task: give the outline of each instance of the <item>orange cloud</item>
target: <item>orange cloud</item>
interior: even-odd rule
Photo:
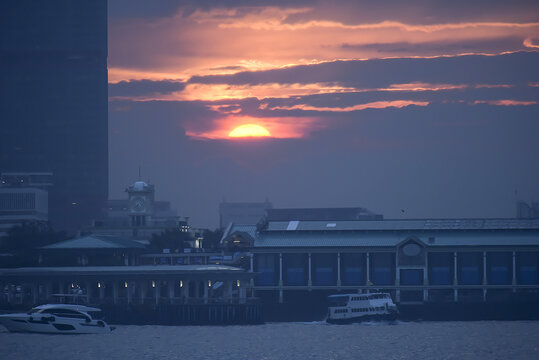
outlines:
[[[441,44],[436,50],[418,50],[414,56],[427,57],[457,54],[459,50],[443,49],[446,42],[457,43],[472,39],[474,44],[467,53],[496,54],[530,48],[536,48],[531,39],[539,38],[539,22],[504,22],[488,21],[421,25],[395,21],[383,21],[367,24],[363,23],[349,24],[331,20],[309,19],[310,8],[285,9],[277,7],[253,7],[201,10],[190,13],[180,11],[176,16],[155,20],[128,21],[111,24],[109,77],[111,82],[132,79],[185,79],[194,75],[229,74],[246,70],[254,71],[280,68],[295,65],[319,63],[339,59],[366,59],[410,56],[410,51],[393,50],[389,51],[374,47],[360,47],[364,45],[374,45],[382,43]],[[504,38],[523,39],[522,48],[481,47],[481,40],[492,41]],[[297,14],[306,19],[299,22],[289,22]],[[357,44],[358,48],[341,48],[347,44]]]
[[[307,84],[295,83],[291,84],[267,83],[256,85],[205,84],[199,83],[188,84],[183,91],[177,91],[166,94],[152,94],[136,96],[119,96],[111,97],[112,100],[155,101],[205,101],[238,100],[248,98],[256,98],[260,100],[271,98],[290,98],[300,96],[340,93],[385,92],[395,92],[402,91],[411,92],[457,90],[469,88],[511,88],[515,85],[503,84],[478,84],[474,85],[414,82],[399,84],[392,84],[386,88],[362,88],[340,85],[335,82],[319,82]],[[224,113],[240,113],[239,104],[235,106],[227,105],[208,105],[212,110]],[[263,104],[259,107],[264,110],[263,106],[268,106]],[[534,86],[532,82],[529,86]]]
[[[289,98],[295,96],[301,96],[317,94],[369,91],[349,87],[345,87],[331,83],[294,84],[290,84],[268,83],[270,84],[250,85],[207,84],[188,84],[183,91],[178,91],[167,94],[153,94],[144,96],[128,97],[115,97],[111,100],[121,100],[150,101],[154,100],[169,101],[210,101],[229,100],[251,98],[263,99],[268,98]]]
[[[317,107],[309,105],[303,104],[299,104],[291,106],[278,106],[270,108],[270,110],[300,110],[309,111],[332,112],[346,112],[362,110],[369,109],[380,109],[393,107],[396,108],[400,108],[412,105],[419,106],[428,106],[430,102],[421,101],[395,100],[397,101],[381,101],[373,102],[346,107],[342,108],[338,107]]]
[[[281,18],[257,16],[251,16],[240,20],[230,20],[219,24],[219,28],[249,28],[255,30],[274,30],[278,31],[287,30],[303,30],[313,28],[337,28],[351,30],[393,29],[397,29],[409,32],[417,32],[430,33],[449,30],[474,29],[481,28],[513,28],[517,29],[538,27],[539,23],[519,23],[497,22],[479,22],[453,23],[426,25],[413,25],[395,21],[383,21],[378,23],[350,25],[335,21],[312,20],[307,22],[291,24],[289,23],[283,23]]]
[[[463,89],[468,87],[468,85],[462,84],[457,85],[451,84],[433,84],[417,82],[401,84],[392,84],[389,88],[381,89],[376,90],[391,91],[431,91],[450,90]]]
[[[474,106],[476,104],[485,104],[501,106],[527,106],[536,105],[538,101],[523,101],[506,99],[504,100],[478,100],[473,102]]]
[[[164,79],[183,81],[187,80],[189,76],[175,72],[164,72],[145,70],[132,69],[128,68],[113,67],[109,66],[108,69],[108,82],[113,84],[121,81],[138,80],[166,80]]]
[[[207,105],[207,107],[214,111],[219,112],[225,114],[237,114],[241,112],[242,111],[241,106],[240,104],[228,104],[226,105]]]
[[[514,86],[515,85],[505,84],[478,84],[473,87],[478,88],[513,88]]]
[[[527,38],[523,41],[523,45],[529,48],[539,48],[539,45],[536,45],[534,44],[532,39],[531,38]]]

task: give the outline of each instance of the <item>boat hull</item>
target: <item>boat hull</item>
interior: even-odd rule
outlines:
[[[329,318],[326,319],[326,322],[332,324],[347,324],[363,322],[378,321],[395,321],[398,317],[398,312],[393,314],[379,314],[367,315],[352,317],[335,319]]]
[[[86,321],[79,319],[73,319],[48,316],[30,316],[27,314],[10,314],[6,315],[0,315],[0,323],[11,332],[24,332],[39,333],[62,334],[90,334],[107,333],[112,330],[103,320],[96,320]]]

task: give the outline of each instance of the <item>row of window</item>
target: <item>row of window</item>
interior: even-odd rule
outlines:
[[[383,311],[384,309],[383,305],[378,307],[359,308],[355,308],[351,309],[351,312],[355,313],[356,312],[366,312]],[[337,309],[333,312],[336,314],[341,313],[348,313],[349,310],[347,309]]]
[[[5,210],[16,210],[35,209],[36,205],[36,193],[2,193],[0,196],[0,209]]]
[[[86,319],[89,317],[77,311],[66,309],[58,309],[52,308],[54,309],[34,309],[29,312],[29,314],[49,314],[60,317],[63,317],[79,319]]]
[[[383,311],[384,309],[384,307],[371,307],[369,308],[355,308],[351,309],[351,312],[360,312],[379,311]]]
[[[355,296],[351,297],[351,300],[354,301],[364,300],[375,299],[382,299],[390,297],[386,294],[371,294],[373,295],[365,296]]]

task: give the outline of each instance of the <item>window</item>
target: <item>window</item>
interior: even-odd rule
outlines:
[[[333,307],[336,306],[346,306],[348,302],[348,296],[332,296],[328,298],[329,306]]]

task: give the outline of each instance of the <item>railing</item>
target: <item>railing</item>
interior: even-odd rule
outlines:
[[[374,285],[368,286],[346,285],[325,285],[321,286],[313,285],[285,285],[281,286],[277,285],[266,286],[256,285],[252,288],[255,290],[302,290],[306,289],[313,290],[341,289],[345,290],[349,289],[364,290],[368,290],[373,291],[377,289],[408,290],[419,290],[442,289],[539,289],[539,284],[531,285],[488,285],[478,284],[476,285]]]
[[[204,298],[166,297],[157,297],[158,303],[182,305],[194,305],[217,304],[235,304],[258,303],[260,299],[256,297],[238,298],[237,297],[231,298],[210,298],[204,299]],[[144,297],[143,299],[133,296],[129,302],[128,297],[122,296],[115,299],[109,297],[103,298],[93,297],[89,298],[89,304],[99,305],[122,304],[139,304],[143,303],[147,304],[156,303],[156,297]]]
[[[194,252],[170,253],[162,253],[146,254],[138,256],[138,265],[201,265],[214,264],[221,264],[226,265],[235,263],[243,257],[248,256],[248,254],[243,252],[228,253],[222,252],[212,252],[198,251],[203,249],[190,249]]]

